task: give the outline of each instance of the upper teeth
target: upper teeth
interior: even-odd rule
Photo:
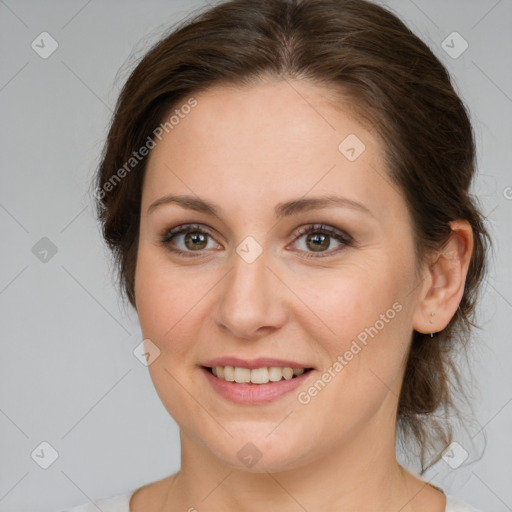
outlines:
[[[293,369],[290,367],[266,367],[254,369],[250,369],[241,367],[225,366],[212,367],[212,373],[219,378],[230,382],[245,383],[264,384],[270,381],[274,382],[279,381],[283,378],[287,380],[291,379],[294,375],[297,376],[304,373],[304,368]]]

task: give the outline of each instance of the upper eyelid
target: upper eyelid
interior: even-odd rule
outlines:
[[[188,231],[192,231],[194,230],[203,232],[214,238],[212,234],[213,229],[205,226],[201,224],[192,223],[190,224],[182,224],[169,229],[164,229],[162,235],[163,238],[180,235]]]
[[[310,223],[297,228],[295,232],[297,237],[303,236],[303,235],[308,233],[317,231],[319,232],[324,231],[328,234],[334,236],[338,236],[342,238],[351,239],[352,237],[345,231],[325,223]]]

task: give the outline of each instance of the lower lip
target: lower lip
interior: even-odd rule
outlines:
[[[233,402],[241,404],[258,404],[271,402],[294,390],[303,383],[313,372],[312,370],[305,372],[301,375],[288,380],[283,380],[275,382],[270,382],[266,384],[258,384],[246,383],[240,384],[226,381],[215,376],[208,370],[203,367],[201,369],[214,390],[223,397]]]

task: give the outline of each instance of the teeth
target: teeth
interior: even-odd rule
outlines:
[[[218,366],[211,369],[214,376],[229,382],[243,383],[264,384],[271,382],[277,382],[283,379],[290,380],[295,376],[299,376],[303,374],[306,369],[302,368],[293,369],[290,367],[267,367],[252,369],[228,366]]]
[[[269,370],[269,380],[275,382],[275,381],[279,381],[281,380],[283,375],[282,373],[282,369],[279,367],[270,367]]]
[[[234,368],[231,366],[225,366],[223,371],[224,375],[223,376],[224,380],[231,382],[235,381],[235,377]],[[220,368],[222,372],[222,367],[217,367],[217,372],[219,375],[219,368]]]
[[[256,369],[252,369],[251,372],[250,379],[252,383],[257,384],[264,384],[269,382],[269,373],[267,368],[260,368]]]
[[[240,383],[249,383],[251,380],[251,370],[246,368],[236,367],[235,366],[234,372],[235,382]]]
[[[289,367],[285,367],[284,369],[283,367],[282,373],[284,377],[286,380],[290,380],[293,376],[293,369]]]

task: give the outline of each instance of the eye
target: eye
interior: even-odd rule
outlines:
[[[161,242],[166,248],[172,252],[189,257],[199,257],[204,249],[212,249],[212,247],[208,245],[208,238],[213,239],[210,233],[199,225],[181,225],[165,232],[161,238]],[[180,244],[182,248],[172,247]],[[199,254],[190,254],[196,252]]]
[[[303,257],[310,258],[326,257],[339,252],[348,246],[353,245],[353,240],[351,236],[344,232],[328,225],[320,224],[313,224],[302,227],[295,234],[295,243],[305,236],[304,244],[300,251],[305,253]],[[205,249],[218,249],[222,247],[215,243],[213,247],[209,246],[209,241],[213,239],[212,235],[200,225],[194,224],[181,225],[164,232],[161,238],[161,244],[170,251],[177,254],[188,257],[200,257]],[[338,243],[340,247],[334,250],[327,250],[331,247],[333,238]]]
[[[300,250],[306,253],[303,257],[310,258],[326,257],[338,252],[347,246],[353,245],[353,240],[351,236],[344,232],[330,226],[322,224],[316,224],[301,227],[296,234],[296,242],[305,237],[303,246]],[[334,250],[326,251],[330,248],[333,238],[340,244],[341,248]],[[312,253],[307,254],[311,249]]]

